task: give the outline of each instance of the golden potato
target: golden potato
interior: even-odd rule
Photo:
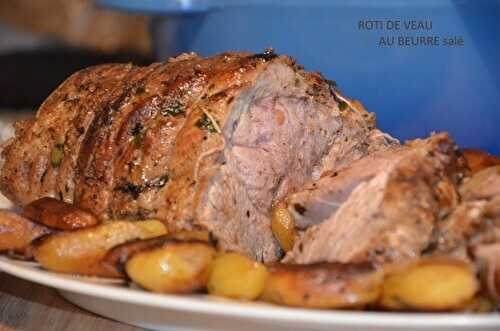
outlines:
[[[362,264],[322,263],[324,264],[300,265],[284,264],[273,266],[270,270],[270,274],[261,298],[266,301],[282,305],[311,308],[359,308],[376,301],[379,296],[383,280],[383,273],[374,269],[371,265]]]
[[[470,266],[464,262],[448,258],[426,258],[411,263],[388,272],[384,282],[381,298],[379,303],[384,308],[395,310],[418,310],[431,311],[454,310],[462,307],[473,298],[479,288],[477,279],[474,272]]]
[[[75,206],[53,198],[45,197],[34,201],[24,207],[22,212],[23,216],[35,222],[60,230],[73,230],[93,226],[99,223],[98,219],[91,213]]]
[[[7,210],[0,210],[0,252],[5,251],[9,251],[19,253],[25,253],[27,248],[31,242],[35,239],[51,232],[51,230],[44,226],[36,224],[25,218]]]
[[[115,246],[130,240],[137,239],[146,239],[164,235],[166,232],[165,226],[160,221],[154,220],[148,220],[139,222],[117,221],[98,225],[94,227],[69,232],[57,233],[45,237],[34,245],[34,257],[43,267],[49,270],[58,272],[85,275],[109,277],[120,277],[120,274],[112,271],[102,265],[102,261],[108,250]]]
[[[133,255],[126,264],[125,269],[128,276],[136,283],[146,289],[157,292],[168,293],[191,293],[205,288],[208,278],[211,263],[215,255],[215,249],[206,243],[200,242],[188,242],[172,241],[166,243],[160,247],[140,252]]]
[[[209,232],[205,231],[179,231],[181,232],[169,233],[164,236],[143,240],[132,240],[114,247],[107,253],[102,262],[105,267],[126,277],[125,268],[125,264],[131,256],[139,252],[160,247],[168,242],[187,241],[196,241],[211,243],[211,238]]]
[[[295,222],[292,216],[288,210],[285,203],[281,201],[274,206],[272,210],[271,221],[271,228],[274,236],[280,245],[281,248],[286,252],[292,249],[297,235],[295,227]]]
[[[249,300],[253,300],[260,296],[264,288],[268,273],[266,267],[262,264],[242,255],[235,253],[222,253],[216,257],[211,269],[207,287],[209,293],[213,295],[231,298]]]
[[[140,240],[132,240],[116,246],[109,250],[103,259],[102,263],[104,267],[108,268],[111,272],[119,274],[126,276],[125,265],[131,256],[142,251],[151,250],[151,249],[160,247],[165,244],[169,241],[172,241],[166,236],[155,237],[155,238]]]

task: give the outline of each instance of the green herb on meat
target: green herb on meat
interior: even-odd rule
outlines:
[[[145,130],[143,126],[139,123],[138,122],[132,130],[133,139],[132,140],[132,144],[134,147],[134,148],[138,149],[142,146],[145,134]]]
[[[51,156],[50,154],[51,160],[51,165],[54,167],[58,167],[61,163],[64,155],[63,150],[64,145],[62,144],[56,144],[52,150],[51,151]]]
[[[209,117],[205,114],[203,114],[203,116],[196,122],[196,126],[199,128],[208,130],[208,132],[212,133],[216,133],[217,131],[214,125]]]
[[[164,175],[159,177],[153,180],[142,185],[134,184],[130,182],[127,182],[123,184],[119,185],[114,188],[115,191],[119,191],[123,193],[130,194],[134,200],[138,199],[139,195],[144,192],[150,189],[159,189],[165,186],[169,179],[169,174]]]
[[[130,194],[133,198],[135,201],[144,190],[144,187],[141,185],[137,185],[129,182],[122,185],[117,186],[114,191],[119,191],[125,193]]]
[[[346,110],[348,106],[347,103],[341,100],[342,101],[340,101],[338,106],[340,111],[342,111]]]
[[[326,79],[326,81],[331,87],[336,88],[337,88],[337,84],[335,80],[330,80]]]
[[[166,105],[166,107],[161,110],[161,113],[165,116],[169,115],[170,116],[174,117],[186,114],[183,106],[180,102],[175,101]]]

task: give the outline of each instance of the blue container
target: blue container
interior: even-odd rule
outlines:
[[[481,148],[500,155],[500,1],[492,0],[461,1],[445,0],[385,0],[291,0],[287,1],[187,0],[145,0],[141,1],[101,0],[102,5],[118,9],[153,14],[151,29],[156,55],[159,60],[182,52],[193,51],[205,56],[228,50],[248,50],[257,52],[271,46],[279,53],[285,53],[294,57],[309,70],[320,71],[328,78],[335,80],[346,95],[360,99],[370,111],[376,111],[379,127],[402,140],[426,136],[433,131],[448,131],[461,146]],[[411,20],[417,20],[416,30],[404,24]]]

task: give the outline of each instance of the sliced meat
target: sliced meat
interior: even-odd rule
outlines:
[[[460,193],[463,199],[466,200],[489,199],[497,195],[500,195],[500,165],[486,168],[480,171],[475,174],[463,184],[460,188]]]
[[[349,197],[353,190],[361,184],[369,181],[395,163],[403,159],[413,152],[411,148],[403,147],[381,152],[374,153],[351,163],[346,167],[332,173],[330,172],[324,174],[319,180],[308,183],[302,191],[293,194],[285,199],[289,211],[295,219],[296,228],[305,229],[312,225],[321,223],[328,218],[332,217],[341,206]]]
[[[334,144],[326,156],[322,160],[321,165],[314,173],[313,178],[316,179],[326,175],[332,174],[344,167],[348,166],[350,163],[374,152],[387,150],[396,147],[400,145],[399,141],[386,133],[376,129],[376,121],[374,113],[368,113],[362,104],[357,100],[350,100],[336,93],[337,99],[340,103],[342,109],[341,113],[343,125],[342,129],[336,137],[336,144]],[[339,96],[342,100],[338,100]]]
[[[496,166],[479,171],[465,182],[460,188],[460,193],[464,199],[456,209],[444,220],[438,223],[435,230],[434,237],[430,244],[431,248],[431,252],[438,251],[441,253],[447,253],[455,251],[462,251],[463,247],[469,247],[479,245],[485,243],[493,243],[500,242],[500,167]]]
[[[375,129],[374,116],[363,109],[345,107],[330,84],[318,74],[306,72],[290,58],[269,51],[262,54],[240,53],[225,53],[209,58],[188,54],[143,68],[130,65],[106,65],[90,68],[74,74],[55,91],[40,108],[35,119],[18,125],[16,136],[2,152],[5,160],[0,179],[0,187],[3,193],[21,207],[41,197],[52,197],[72,203],[97,215],[101,219],[133,219],[158,218],[165,222],[171,232],[186,230],[210,230],[221,248],[245,253],[259,260],[275,261],[281,253],[270,229],[270,209],[272,202],[298,190],[311,179],[363,155],[371,151],[370,142],[378,145],[395,144],[392,140]]]
[[[484,285],[485,291],[495,302],[500,303],[500,242],[495,242],[497,243],[482,244],[475,247],[472,254],[475,261],[480,267],[480,273],[481,279]]]
[[[327,262],[371,262],[382,263],[420,256],[421,251],[428,245],[436,222],[451,212],[458,203],[457,183],[464,175],[466,164],[458,153],[456,147],[447,134],[437,134],[425,140],[416,140],[407,144],[402,151],[405,157],[396,157],[388,163],[386,168],[370,180],[357,185],[349,197],[334,214],[322,223],[309,228],[296,243],[292,252],[287,255],[286,261],[300,263]]]
[[[426,254],[443,254],[456,256],[464,260],[475,262],[480,273],[486,291],[493,300],[500,302],[500,190],[500,179],[498,166],[484,169],[477,172],[460,187],[460,192],[464,200],[455,208],[451,214],[442,221],[437,223],[428,246],[422,253]]]
[[[483,151],[475,149],[466,148],[462,150],[463,153],[468,163],[471,170],[472,174],[474,174],[486,168],[498,165],[500,166],[500,157],[498,156],[491,155]]]

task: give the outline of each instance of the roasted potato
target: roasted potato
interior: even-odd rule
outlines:
[[[160,247],[168,242],[177,241],[199,241],[208,243],[212,242],[209,232],[205,231],[179,231],[181,232],[169,233],[164,236],[143,240],[137,239],[119,245],[113,248],[108,252],[103,260],[103,265],[114,272],[119,273],[126,277],[125,268],[125,264],[131,256],[139,252]]]
[[[282,305],[311,308],[360,308],[377,300],[381,291],[383,279],[383,273],[374,269],[371,265],[365,264],[324,263],[324,264],[301,265],[283,264],[277,265],[270,268],[270,274],[261,298],[266,301]]]
[[[491,166],[500,165],[500,157],[491,155],[483,151],[475,149],[463,149],[462,152],[466,159],[471,170],[472,174],[474,174],[486,168]]]
[[[98,219],[91,213],[75,206],[53,198],[45,197],[30,203],[24,207],[22,212],[23,216],[33,221],[50,227],[55,229],[64,230],[74,230],[89,227],[98,224]]]
[[[262,264],[242,255],[235,253],[221,253],[216,257],[211,269],[207,287],[209,293],[213,295],[231,298],[249,300],[254,300],[260,296],[264,288],[268,275],[266,267]]]
[[[460,309],[473,299],[479,287],[475,274],[471,266],[461,261],[449,258],[426,258],[395,268],[387,273],[384,283],[381,298],[379,302],[381,307],[394,310],[444,311]]]
[[[160,221],[154,220],[148,220],[139,222],[117,221],[98,225],[94,227],[78,230],[53,234],[42,238],[34,243],[34,257],[43,267],[49,270],[58,272],[84,275],[110,277],[119,277],[122,275],[107,268],[101,263],[107,252],[111,248],[125,242],[135,239],[146,239],[164,235],[166,232],[165,226]]]
[[[27,253],[27,248],[33,240],[51,232],[50,228],[31,222],[31,221],[8,210],[0,210],[0,252],[4,251],[8,251],[23,254]]]
[[[116,246],[111,249],[105,256],[102,262],[103,266],[107,268],[112,272],[126,276],[125,267],[126,262],[135,254],[144,251],[149,250],[160,247],[166,243],[170,240],[167,236],[154,237],[156,238],[140,240],[141,239],[132,240]]]
[[[271,228],[274,236],[280,245],[280,246],[286,253],[292,249],[297,235],[295,227],[295,222],[292,216],[288,210],[284,202],[280,201],[273,206],[271,218]]]
[[[209,244],[202,242],[193,242],[169,241],[159,247],[137,253],[132,256],[126,264],[125,269],[127,274],[134,282],[147,289],[155,292],[170,293],[191,293],[205,288],[207,283],[210,267],[215,255],[215,249]]]

